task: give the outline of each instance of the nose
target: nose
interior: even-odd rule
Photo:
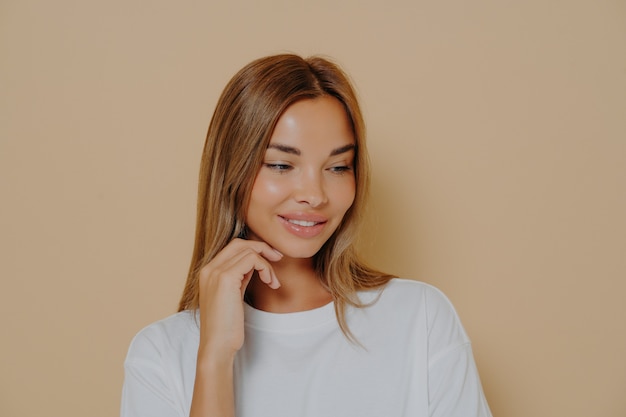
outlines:
[[[294,193],[294,197],[298,203],[307,204],[314,208],[321,206],[327,203],[328,199],[322,174],[313,170],[311,170],[303,173],[298,180],[298,184]]]

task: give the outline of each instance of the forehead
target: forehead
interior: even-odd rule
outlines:
[[[271,136],[270,143],[274,144],[278,143],[304,149],[308,147],[328,147],[332,149],[349,144],[354,144],[355,140],[350,120],[342,103],[336,98],[329,96],[324,96],[319,98],[299,100],[288,107],[280,117]]]

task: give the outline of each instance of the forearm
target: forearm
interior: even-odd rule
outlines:
[[[195,382],[190,412],[190,417],[235,417],[233,375],[233,368],[234,358],[219,361],[209,360],[199,357],[197,365]]]
[[[189,417],[235,417],[234,390],[234,362],[236,354],[244,343],[244,316],[243,297],[249,281],[255,272],[260,280],[272,288],[278,288],[280,284],[270,263],[281,260],[282,255],[263,242],[236,239],[231,242],[201,269],[198,278],[200,317],[200,341],[198,351],[195,382]]]

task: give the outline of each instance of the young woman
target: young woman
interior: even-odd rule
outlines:
[[[363,120],[353,88],[344,73],[334,64],[320,57],[304,59],[294,55],[277,55],[256,60],[239,71],[224,89],[210,124],[201,164],[195,247],[179,313],[147,327],[133,339],[126,362],[121,416],[205,417],[400,416],[490,416],[477,373],[469,341],[451,304],[437,289],[420,282],[397,279],[366,266],[356,255],[354,245],[367,195],[369,171]]]

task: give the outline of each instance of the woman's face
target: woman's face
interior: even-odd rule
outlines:
[[[355,142],[350,123],[343,106],[336,98],[326,97],[301,100],[288,107],[278,121],[265,154],[263,164],[257,175],[252,190],[246,218],[250,239],[265,241],[286,256],[294,258],[309,258],[316,254],[337,228],[355,199],[355,177],[354,172]]]

